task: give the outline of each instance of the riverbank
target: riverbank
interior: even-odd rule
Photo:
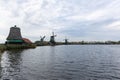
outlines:
[[[6,50],[17,49],[23,49],[36,48],[36,45],[34,44],[26,44],[22,45],[16,44],[10,44],[4,45],[6,44],[0,44],[0,52],[2,52]]]
[[[0,44],[0,52],[2,52],[6,50],[7,48],[4,44]]]
[[[23,49],[36,48],[38,46],[50,46],[63,45],[120,45],[120,40],[119,42],[115,42],[111,41],[112,42],[108,41],[110,42],[83,42],[85,41],[77,42],[70,42],[66,43],[62,42],[56,42],[56,44],[55,45],[51,45],[50,43],[46,41],[44,42],[38,42],[40,41],[36,42],[33,44],[21,44],[23,45],[17,44],[10,44],[4,45],[6,44],[0,44],[0,52],[2,52],[6,50],[17,49]]]
[[[99,42],[96,41],[92,42],[86,42],[88,41],[84,42],[86,41],[82,41],[80,42],[67,42],[69,43],[61,42],[56,42],[54,46],[57,45],[120,45],[120,41],[116,42],[115,41],[111,41]],[[43,42],[37,41],[34,43],[38,46],[52,46],[49,42],[45,41]]]

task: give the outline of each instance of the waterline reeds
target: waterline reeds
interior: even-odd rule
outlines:
[[[34,48],[37,46],[33,44],[20,45],[12,44],[8,44],[10,45],[6,45],[6,49],[8,50],[15,49],[23,49]]]
[[[4,44],[0,44],[0,52],[2,52],[6,50],[7,48]]]
[[[0,52],[2,52],[6,50],[17,49],[25,49],[32,48],[36,48],[36,45],[34,44],[26,44],[22,45],[16,44],[10,44],[4,45],[6,44],[0,44]]]

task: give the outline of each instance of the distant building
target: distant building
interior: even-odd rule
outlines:
[[[10,31],[8,36],[7,39],[6,43],[9,44],[22,44],[23,42],[22,36],[21,35],[21,31],[19,27],[16,27],[16,24],[15,26],[10,28]]]
[[[24,42],[24,43],[28,44],[32,44],[32,40],[31,42],[30,40],[26,38],[22,38]]]

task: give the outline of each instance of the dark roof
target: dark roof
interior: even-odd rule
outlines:
[[[25,43],[31,44],[33,42],[31,41],[30,40],[26,38],[22,38]]]
[[[9,34],[7,38],[7,40],[11,40],[14,39],[18,40],[22,40],[21,32],[19,27],[16,27],[16,24],[15,27],[11,27],[10,30]]]

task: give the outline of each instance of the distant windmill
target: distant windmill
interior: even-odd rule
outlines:
[[[41,37],[43,36],[40,36],[40,42],[43,42],[45,37],[46,36]]]
[[[55,40],[56,34],[55,36],[53,31],[52,33],[52,36],[50,36],[50,44],[55,45],[56,44]]]
[[[67,38],[63,39],[65,40],[65,44],[68,44],[68,39]]]

